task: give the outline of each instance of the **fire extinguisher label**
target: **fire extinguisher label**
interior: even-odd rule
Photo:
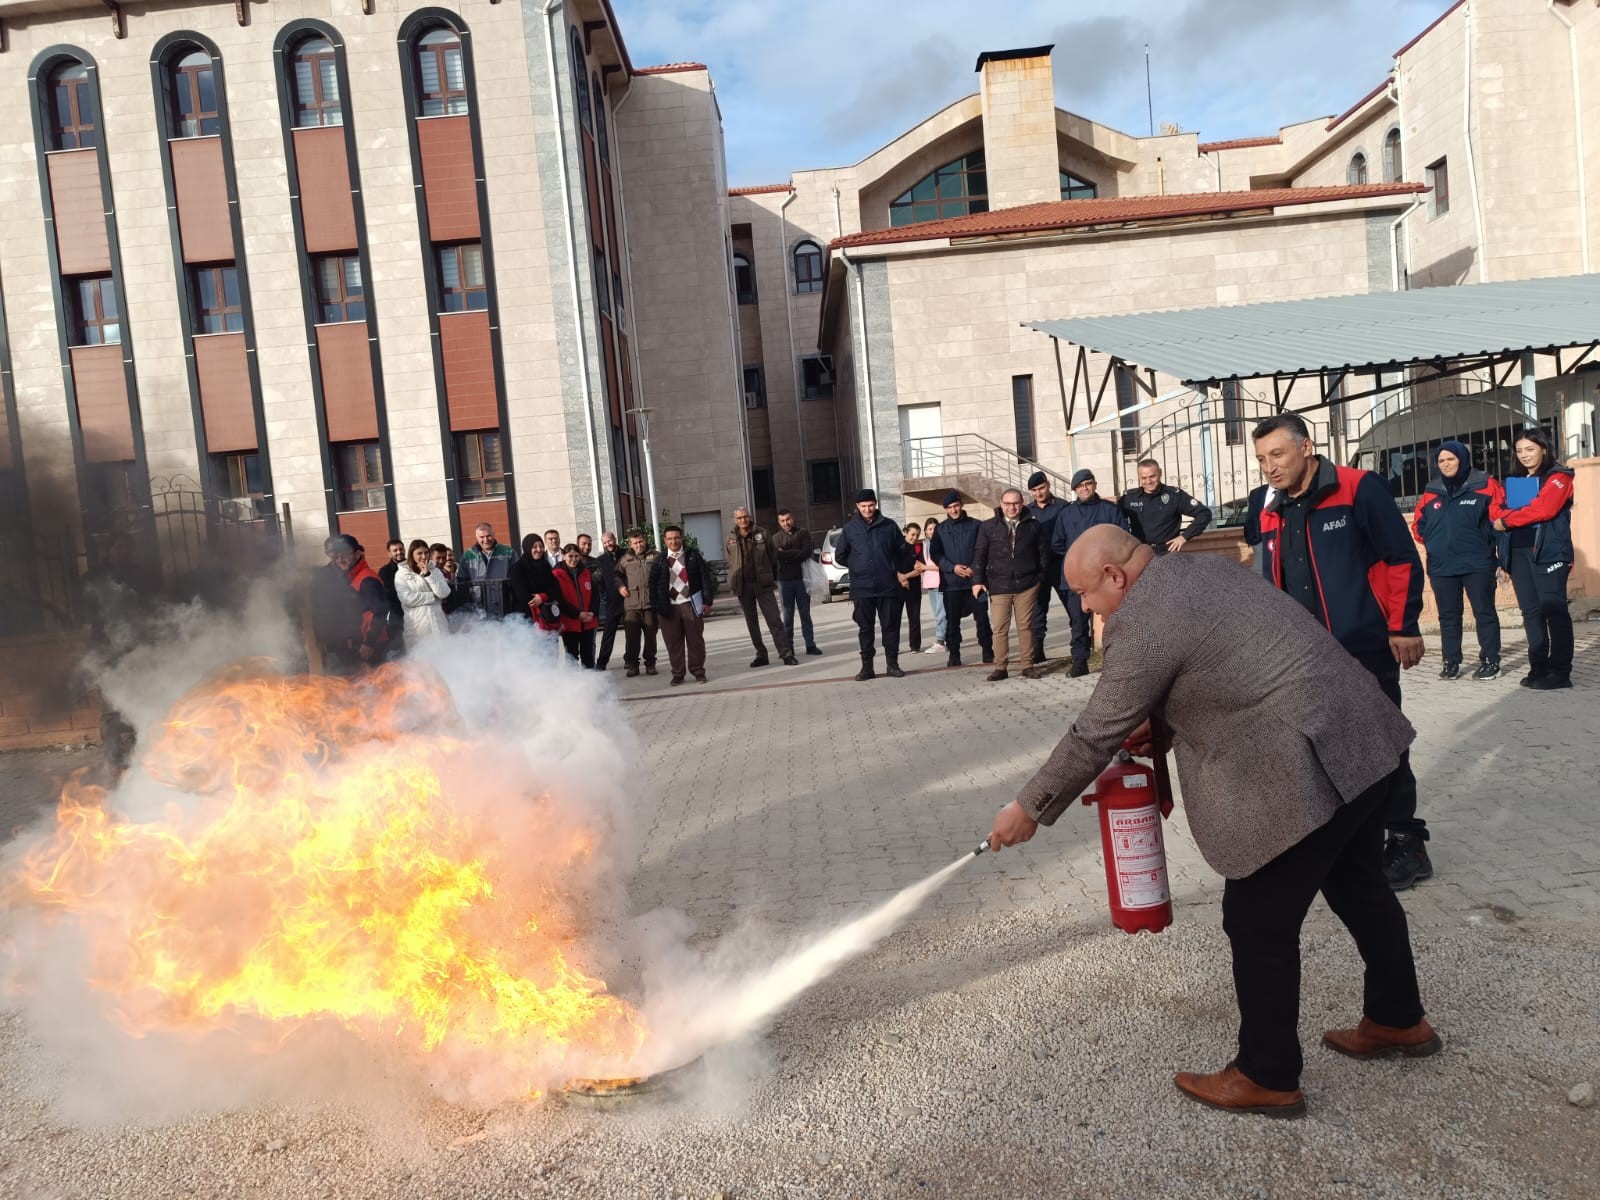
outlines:
[[[1108,811],[1109,831],[1115,864],[1120,906],[1126,909],[1150,908],[1166,904],[1169,900],[1160,814],[1156,804],[1134,809],[1115,809]]]

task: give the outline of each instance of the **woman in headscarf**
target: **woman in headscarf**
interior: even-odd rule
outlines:
[[[1481,681],[1500,675],[1500,627],[1495,605],[1496,537],[1490,513],[1491,505],[1504,497],[1498,482],[1472,466],[1468,446],[1457,440],[1445,440],[1436,453],[1434,475],[1418,500],[1413,527],[1414,538],[1426,548],[1426,570],[1436,599],[1442,646],[1442,679],[1457,679],[1461,672],[1463,632],[1463,595],[1470,603],[1475,621],[1480,660],[1470,677]]]
[[[1491,510],[1495,529],[1510,535],[1502,545],[1527,632],[1529,672],[1520,685],[1540,690],[1570,688],[1574,647],[1574,629],[1567,598],[1567,583],[1574,557],[1571,523],[1574,494],[1574,471],[1556,459],[1550,438],[1540,429],[1529,428],[1520,433],[1513,447],[1531,495],[1523,497],[1508,494]],[[1517,489],[1510,477],[1505,492]]]

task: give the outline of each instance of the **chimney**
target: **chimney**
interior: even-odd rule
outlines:
[[[1051,54],[1053,46],[1045,46],[981,53],[975,67],[979,74],[989,206],[991,210],[1060,199],[1059,163]]]

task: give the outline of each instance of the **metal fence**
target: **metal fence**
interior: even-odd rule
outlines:
[[[1062,494],[1070,494],[1067,480],[1055,472],[1019,455],[1017,451],[976,434],[965,433],[906,440],[902,445],[902,470],[906,478],[924,478],[964,474],[977,475],[1000,482],[1004,486],[1026,489],[1026,480],[1037,470],[1043,470],[1051,480],[1053,490]]]

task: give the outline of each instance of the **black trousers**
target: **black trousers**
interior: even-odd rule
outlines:
[[[624,667],[637,668],[641,663],[641,639],[643,642],[643,663],[651,668],[655,667],[657,652],[657,617],[653,610],[646,609],[624,612]]]
[[[1297,1088],[1303,1063],[1298,1037],[1301,926],[1318,891],[1353,937],[1364,963],[1363,1014],[1378,1024],[1406,1029],[1424,1017],[1404,910],[1383,875],[1381,854],[1385,813],[1394,773],[1344,806],[1324,825],[1247,877],[1225,881],[1222,921],[1233,950],[1233,971],[1240,1018],[1237,1066],[1253,1083],[1279,1091]]]
[[[986,603],[975,600],[967,583],[963,580],[963,586],[944,591],[946,610],[946,646],[951,661],[959,661],[962,637],[961,626],[962,617],[973,615],[977,640],[984,654],[992,653],[992,629]]]
[[[1067,608],[1070,618],[1069,591],[1062,587],[1061,560],[1045,563],[1042,577],[1037,590],[1032,626],[1034,639],[1034,662],[1039,664],[1047,660],[1044,644],[1048,626],[1048,609],[1053,592],[1063,608]]]
[[[1492,569],[1464,575],[1430,576],[1439,616],[1443,661],[1460,663],[1462,659],[1463,621],[1463,598],[1470,602],[1475,621],[1477,641],[1481,660],[1498,662],[1500,655],[1500,626],[1495,604],[1495,573]]]
[[[764,619],[781,659],[792,656],[792,646],[780,613],[775,588],[743,593],[738,597],[753,646],[759,659],[768,659],[768,650],[761,636],[760,619]]]
[[[874,622],[881,631],[886,661],[890,664],[897,662],[900,640],[901,613],[905,603],[900,595],[873,597],[857,597],[853,599],[854,619],[858,627],[858,638],[860,653],[864,663],[871,663],[875,654]]]
[[[1430,836],[1425,822],[1417,817],[1417,786],[1407,750],[1393,776],[1393,786],[1389,789],[1385,820],[1389,832],[1415,835],[1426,841]],[[1358,660],[1378,681],[1384,693],[1397,707],[1401,707],[1400,666],[1387,651],[1380,654],[1359,656]]]
[[[911,653],[920,652],[922,637],[921,615],[922,605],[922,586],[919,576],[911,581],[903,591],[901,598],[904,608],[906,622],[908,629],[908,648]]]
[[[569,656],[580,661],[582,667],[586,669],[595,667],[595,651],[596,631],[592,629],[574,633],[564,632],[560,635],[564,648]]]
[[[1532,547],[1512,550],[1510,573],[1527,635],[1529,667],[1534,672],[1570,675],[1574,653],[1574,630],[1567,599],[1567,584],[1571,564],[1562,564],[1556,567],[1534,563]]]
[[[595,660],[595,667],[602,670],[606,668],[612,653],[618,629],[623,620],[623,612],[620,604],[614,608],[608,608],[600,614],[599,647]]]

